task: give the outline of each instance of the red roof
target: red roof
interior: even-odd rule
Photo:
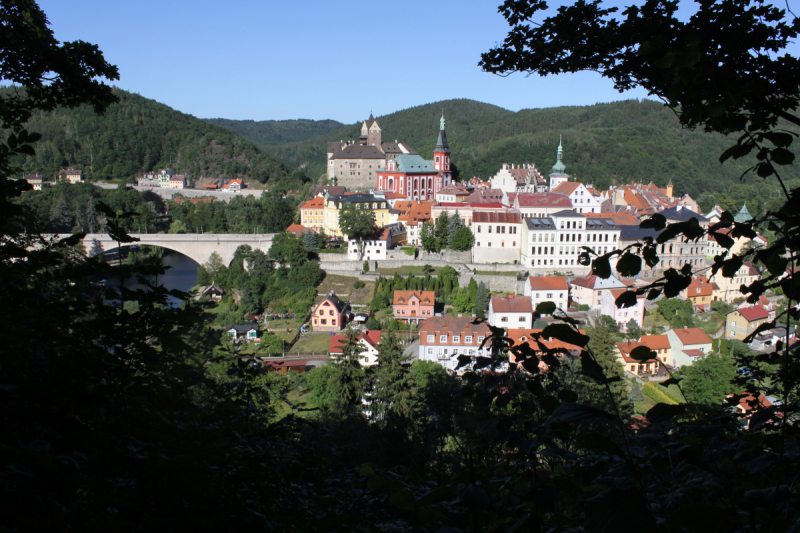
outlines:
[[[290,233],[294,233],[297,237],[305,234],[306,232],[310,230],[312,234],[317,232],[313,228],[309,228],[300,224],[294,223],[287,227],[285,231]]]
[[[324,197],[316,197],[303,203],[299,208],[301,209],[317,208],[315,209],[323,208],[325,200]]]
[[[701,328],[681,328],[672,330],[683,344],[685,345],[711,344],[712,340],[708,336]]]
[[[507,333],[507,337],[512,340],[512,346],[518,346],[523,344],[527,344],[535,351],[541,351],[539,343],[547,350],[564,349],[572,353],[578,353],[582,350],[581,346],[570,344],[554,338],[545,339],[539,338],[538,341],[532,336],[536,334],[541,334],[542,329],[509,329]],[[513,353],[509,353],[509,358],[510,362],[515,362],[515,357]],[[585,330],[579,330],[579,333],[585,335]]]
[[[473,222],[478,223],[496,223],[517,224],[521,224],[521,215],[517,212],[508,212],[486,211],[476,211],[473,215]]]
[[[683,350],[683,353],[688,356],[693,357],[701,357],[705,355],[703,351],[698,349],[689,349],[687,350]]]
[[[645,346],[653,350],[653,347],[646,344],[642,342],[636,342],[626,341],[617,343],[618,349],[625,363],[636,363],[641,361],[630,357],[630,353],[636,348],[641,346]],[[650,359],[640,362],[647,363],[658,362],[658,359]]]
[[[532,290],[569,290],[569,285],[564,277],[550,276],[541,276],[537,277],[531,276],[529,279],[529,283]]]
[[[329,353],[342,353],[342,347],[347,341],[347,335],[331,335],[329,343]],[[369,330],[359,335],[357,340],[359,341],[363,340],[368,344],[374,347],[379,343],[381,335],[381,330]]]
[[[532,313],[533,311],[531,299],[526,297],[516,297],[512,294],[507,296],[492,296],[491,301],[491,306],[494,313]]]
[[[549,193],[518,193],[516,201],[520,207],[557,207],[572,208],[572,203],[568,196],[557,193],[547,192]]]
[[[647,335],[642,337],[638,341],[654,350],[663,349],[670,349],[669,338],[665,335]]]
[[[568,196],[574,192],[581,184],[580,182],[567,182],[569,181],[560,183],[555,189],[551,190],[553,192],[567,195]]]
[[[393,305],[403,305],[408,303],[410,298],[415,297],[420,300],[420,304],[427,305],[435,305],[435,291],[422,291],[400,290],[395,290],[393,296]]]
[[[751,307],[745,307],[738,309],[739,314],[740,314],[749,322],[756,320],[768,318],[769,314],[767,310],[760,305],[755,305]]]

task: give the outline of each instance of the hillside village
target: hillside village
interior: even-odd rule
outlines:
[[[571,178],[562,145],[546,178],[533,163],[505,164],[488,180],[453,181],[445,123],[442,117],[433,160],[425,161],[405,143],[382,143],[379,122],[371,116],[362,126],[361,139],[328,146],[330,163],[327,184],[318,186],[299,207],[295,222],[286,228],[314,256],[333,283],[316,300],[305,319],[296,318],[297,334],[290,348],[283,347],[282,361],[296,361],[302,357],[311,368],[340,353],[348,330],[358,330],[363,366],[375,366],[381,332],[390,329],[406,332],[405,350],[412,358],[437,363],[449,372],[462,373],[472,367],[462,360],[492,353],[492,328],[502,328],[514,347],[527,346],[535,352],[559,348],[566,357],[579,357],[580,347],[540,337],[544,328],[569,316],[588,329],[606,328],[615,342],[614,358],[635,389],[647,383],[659,383],[708,356],[743,349],[768,350],[788,338],[784,329],[762,331],[748,349],[740,342],[785,305],[780,295],[763,296],[755,303],[747,303],[738,287],[760,280],[759,268],[746,261],[732,279],[709,271],[714,257],[728,249],[708,234],[698,239],[672,238],[658,244],[659,261],[633,277],[617,270],[614,255],[610,277],[598,277],[580,254],[597,257],[659,235],[657,231],[640,227],[641,222],[660,214],[669,224],[695,220],[705,230],[722,220],[723,210],[717,206],[705,215],[690,195],[676,195],[671,181],[664,187],[630,182],[601,191]],[[640,294],[623,307],[617,307],[627,293],[688,264],[696,274],[677,299],[647,300]],[[768,244],[764,236],[733,238],[732,253]],[[630,355],[638,347],[646,347],[657,355],[644,361]],[[744,204],[734,218],[736,222],[748,222],[753,218]],[[368,293],[354,300],[350,296],[366,285]],[[788,341],[797,340],[793,327]],[[516,364],[512,353],[508,365]],[[362,217],[361,226],[352,219]]]

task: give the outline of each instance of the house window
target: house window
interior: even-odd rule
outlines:
[[[336,325],[336,319],[332,319],[331,322],[332,325]]]
[[[427,355],[433,355],[433,348],[428,348],[427,351]]]
[[[525,322],[525,318],[524,316],[520,316],[519,318],[519,322]]]
[[[508,317],[502,317],[501,320],[501,322],[508,322]]]
[[[471,335],[467,335],[466,337],[465,335],[465,341],[463,342],[470,344],[468,343],[472,343],[472,337]]]
[[[477,337],[477,341],[478,343],[482,343],[485,337],[485,336],[482,335]]]
[[[428,335],[427,338],[427,342],[434,342],[435,340],[435,335]]]
[[[460,335],[453,335],[453,343],[459,343],[460,341]]]
[[[553,296],[553,294],[551,293],[547,293],[546,296],[546,298],[552,298]]]
[[[448,338],[448,335],[440,335],[440,342],[442,343],[446,343]]]
[[[327,320],[325,319],[321,319],[321,325],[325,325],[327,324]]]

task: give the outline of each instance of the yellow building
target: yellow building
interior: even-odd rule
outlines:
[[[385,197],[368,194],[360,194],[350,194],[338,195],[325,198],[324,217],[323,229],[326,235],[333,236],[343,236],[339,226],[340,211],[347,205],[354,205],[360,209],[367,209],[375,212],[375,222],[377,227],[382,228],[390,223],[389,211],[390,207],[388,202]]]
[[[737,298],[743,298],[745,295],[741,293],[740,288],[742,284],[747,286],[760,279],[760,275],[757,269],[749,262],[744,262],[742,266],[732,278],[727,278],[722,275],[722,269],[718,270],[709,280],[717,285],[719,289],[714,293],[722,300],[730,304]]]

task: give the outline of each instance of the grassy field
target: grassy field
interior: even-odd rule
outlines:
[[[313,333],[301,336],[292,348],[289,353],[295,354],[307,352],[315,353],[319,354],[328,352],[330,341],[330,334],[326,332],[322,333]]]
[[[283,415],[288,415],[293,413],[297,416],[305,418],[312,416],[313,412],[318,411],[318,409],[308,404],[307,401],[309,394],[305,389],[303,390],[295,389],[286,394],[286,399],[279,405],[283,410]]]
[[[493,271],[484,271],[476,270],[475,273],[477,275],[487,275],[510,276],[516,276],[518,272],[508,271],[501,271],[497,272]]]
[[[648,410],[656,405],[656,402],[649,397],[644,395],[644,400],[640,402],[634,402],[634,409],[636,413],[642,415],[646,414]]]
[[[290,328],[296,330],[303,324],[303,320],[299,318],[294,319],[269,320],[269,330]],[[276,334],[279,332],[275,332]]]
[[[418,266],[406,266],[395,268],[380,268],[376,271],[380,273],[385,277],[390,276],[394,276],[395,272],[402,276],[411,273],[415,275],[424,275],[423,270],[423,265]],[[434,274],[438,270],[435,268],[430,269],[430,273]]]
[[[374,281],[364,281],[365,285],[362,289],[356,289],[352,286],[358,279],[353,277],[349,277],[337,275],[327,275],[318,288],[318,297],[315,302],[321,301],[323,297],[332,290],[340,298],[356,305],[368,304],[371,302],[376,282]]]

